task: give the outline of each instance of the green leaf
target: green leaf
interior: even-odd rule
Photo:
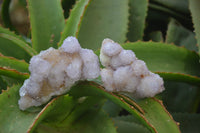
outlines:
[[[198,49],[196,45],[197,42],[195,38],[195,34],[189,30],[185,28],[179,23],[176,20],[172,19],[171,19],[168,25],[167,34],[166,33],[166,38],[165,42],[168,43],[173,43],[179,46],[185,46],[187,49],[192,50],[198,51]]]
[[[60,96],[56,98],[55,98],[49,102],[37,116],[34,121],[31,125],[28,130],[29,132],[33,132],[38,125],[42,122],[46,122],[50,123],[50,122],[55,124],[56,123],[60,123],[70,114],[72,110],[75,106],[77,103],[77,101],[73,99],[73,98],[68,95],[64,95],[66,96]]]
[[[162,12],[168,15],[169,16],[176,17],[174,18],[179,19],[183,21],[186,21],[187,24],[189,20],[190,21],[189,17],[186,17],[186,14],[180,13],[182,12],[178,12],[175,10],[171,10],[170,8],[163,6],[159,4],[153,3],[149,3],[149,8],[154,9],[152,10],[157,10],[157,12]]]
[[[78,36],[79,41],[82,46],[82,47],[91,49],[96,50],[100,47],[102,42],[104,38],[110,38],[118,42],[122,43],[127,40],[126,39],[126,35],[128,31],[128,24],[129,6],[128,8],[129,1],[127,0],[93,0],[88,7],[81,24],[80,30]]]
[[[17,35],[12,31],[11,31],[8,29],[1,26],[0,27],[0,33],[2,33],[10,35],[22,40],[24,39],[20,36],[18,35]]]
[[[163,102],[166,106],[169,111],[172,112],[196,112],[198,108],[198,103],[200,99],[199,97],[200,93],[199,91],[199,87],[193,86],[195,85],[190,85],[185,83],[177,82],[173,82],[165,81],[165,90],[161,95]]]
[[[29,74],[27,73],[25,73],[19,72],[13,69],[8,68],[0,67],[0,75],[6,76],[12,78],[22,81],[23,81],[28,78],[29,78]]]
[[[0,94],[0,128],[2,133],[23,133],[27,132],[28,128],[31,124],[33,121],[33,120],[37,115],[37,113],[31,113],[24,111],[19,110],[18,104],[19,96],[19,91],[20,85],[16,85]]]
[[[164,106],[163,107],[162,101],[158,100],[154,98],[149,98],[142,100],[139,102],[138,103],[142,109],[143,109],[145,113],[144,116],[156,129],[158,133],[167,133],[171,132],[176,133],[180,133],[180,130],[177,123],[173,120],[172,116],[167,111]]]
[[[50,47],[54,47],[57,48],[57,44],[60,39],[60,35],[63,30],[64,26],[64,19],[63,12],[61,6],[61,1],[59,0],[28,0],[28,6],[30,17],[31,26],[32,32],[31,30],[32,36],[32,45],[34,49],[38,52],[42,50],[44,50]]]
[[[121,107],[112,102],[112,101],[109,100],[105,102],[102,108],[110,117],[114,117],[119,115],[119,114],[122,109]]]
[[[20,59],[25,59],[28,63],[30,59],[33,55],[37,54],[34,49],[33,49],[26,43],[20,39],[16,37],[12,36],[8,34],[0,33],[0,51],[3,55],[10,56]]]
[[[89,110],[88,112],[81,117],[79,118],[80,119],[71,125],[66,127],[65,126],[66,130],[64,131],[59,131],[61,130],[54,128],[56,127],[49,126],[48,123],[44,123],[40,125],[36,131],[40,132],[41,133],[47,133],[45,132],[52,133],[58,132],[61,133],[71,132],[78,133],[113,133],[117,133],[112,121],[109,118],[103,111]]]
[[[10,69],[14,69],[20,72],[27,72],[27,73],[29,72],[28,68],[29,64],[24,61],[20,60],[18,60],[12,57],[8,57],[1,55],[0,56],[0,67],[2,67]]]
[[[155,2],[164,6],[172,10],[182,13],[188,14],[189,13],[188,4],[188,0],[152,0],[150,1]]]
[[[151,32],[148,36],[148,40],[151,40],[155,42],[163,42],[163,38],[162,33],[161,31],[155,31]]]
[[[173,115],[175,120],[177,120],[180,124],[180,128],[182,132],[183,133],[199,133],[200,129],[199,124],[200,126],[200,114],[196,114],[182,113],[176,113],[174,114]]]
[[[65,38],[69,36],[77,36],[78,33],[80,29],[81,23],[84,17],[83,17],[91,0],[81,0],[77,2],[72,10],[68,19],[66,22],[64,30],[62,34],[61,39],[58,45],[59,46],[61,46]]]
[[[111,120],[109,120],[108,116],[104,114],[99,116],[99,111],[98,111],[101,106],[104,99],[103,99],[99,97],[84,97],[76,99],[71,97],[72,96],[65,95],[54,99],[49,103],[46,106],[40,113],[31,126],[28,131],[31,132],[44,132],[48,130],[50,131],[48,132],[64,132],[62,133],[69,132],[86,132],[86,133],[95,131],[100,133],[107,132],[115,131],[115,129],[113,125]]]
[[[129,49],[135,52],[136,56],[140,59],[145,61],[149,69],[154,72],[158,72],[161,76],[169,80],[184,81],[184,82],[193,83],[197,85],[199,85],[200,81],[200,77],[195,77],[200,75],[200,69],[199,57],[195,52],[191,51],[188,50],[182,47],[178,47],[174,45],[168,45],[163,43],[149,42],[137,42],[135,43],[127,43],[123,45],[122,45],[125,49]]]
[[[132,41],[142,40],[144,33],[145,24],[145,20],[147,15],[148,5],[148,0],[130,0],[130,15],[129,20],[130,18],[129,27],[129,31],[127,35],[128,36],[128,40],[134,42]],[[138,6],[139,5],[141,6]]]
[[[133,122],[129,122],[117,119],[113,119],[114,122],[116,127],[117,127],[117,132],[120,133],[149,133],[151,132],[144,127],[144,126],[137,124]]]
[[[159,131],[165,129],[166,133],[167,131],[172,132],[178,132],[178,127],[171,116],[169,114],[161,103],[161,102],[155,99],[151,100],[153,99],[142,100],[142,101],[149,102],[149,101],[156,106],[157,110],[157,114],[160,114],[158,115],[151,113],[151,110],[142,104],[140,103],[142,106],[141,107],[135,103],[135,102],[127,97],[121,95],[117,95],[110,92],[105,91],[102,87],[92,82],[83,82],[79,84],[78,85],[78,86],[74,88],[74,87],[70,90],[69,94],[74,96],[75,97],[89,96],[104,97],[108,99],[125,109],[129,112],[137,119],[146,127],[153,132],[161,132]],[[146,119],[146,116],[147,112],[150,116],[150,114],[154,115],[151,117],[156,117],[158,118],[157,122],[150,120],[148,114]],[[158,123],[160,123],[160,122],[164,125],[165,123],[165,126],[158,127]],[[161,114],[160,120],[159,117]],[[81,88],[81,92],[80,94],[80,90]],[[144,107],[144,111],[142,107]],[[167,119],[168,121],[165,120]]]
[[[199,18],[200,11],[200,7],[199,9],[200,1],[198,0],[189,0],[189,8],[191,12],[193,22],[196,35],[198,47],[199,47],[199,55],[200,53],[200,27],[199,22],[200,24],[200,16]]]
[[[13,26],[11,21],[9,12],[9,8],[11,1],[12,0],[3,0],[3,2],[1,6],[1,15],[3,22],[5,26],[5,27],[9,28],[13,31],[17,31],[16,30]]]

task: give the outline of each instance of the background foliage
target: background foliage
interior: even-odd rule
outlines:
[[[54,133],[74,132],[91,133],[95,132],[100,133],[132,133],[130,132],[147,133],[151,132],[158,133],[178,132],[189,133],[196,133],[200,132],[200,89],[200,69],[199,56],[200,52],[199,48],[200,44],[200,11],[200,0],[26,0],[2,0],[1,5],[0,49],[0,132],[5,133],[14,133],[32,132],[41,133],[45,132]],[[95,50],[97,55],[99,55],[99,49],[104,38],[110,38],[119,43],[126,49],[130,49],[134,51],[139,59],[144,60],[150,70],[159,74],[165,81],[165,91],[153,98],[149,98],[138,100],[125,94],[113,93],[106,92],[102,86],[100,79],[89,81],[82,81],[73,86],[70,92],[64,95],[53,98],[47,104],[40,107],[34,107],[24,111],[19,110],[18,103],[19,95],[18,93],[23,81],[29,77],[28,64],[31,57],[50,47],[58,48],[67,36],[76,36],[83,47]]]

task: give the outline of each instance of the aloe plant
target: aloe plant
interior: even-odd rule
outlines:
[[[29,34],[25,35],[20,32],[11,19],[9,11],[9,6],[12,0],[4,0],[1,6],[1,13],[3,24],[0,28],[0,102],[0,132],[5,133],[42,132],[77,132],[86,133],[90,132],[105,133],[127,133],[131,132],[146,133],[150,132],[157,133],[180,133],[199,132],[200,114],[199,115],[200,100],[199,96],[200,76],[199,50],[200,42],[200,29],[199,25],[200,21],[199,16],[200,11],[198,7],[200,3],[198,0],[149,0],[61,0],[17,0],[21,7],[28,11],[30,20],[30,25]],[[75,36],[79,41],[83,48],[88,48],[94,50],[99,57],[101,43],[104,38],[110,38],[120,43],[123,48],[134,51],[138,58],[144,60],[151,71],[157,73],[164,79],[166,91],[152,98],[137,99],[121,93],[113,92],[107,92],[104,88],[99,78],[91,81],[81,81],[75,84],[67,94],[52,98],[48,103],[36,108],[31,108],[25,111],[20,111],[18,103],[19,97],[19,89],[22,85],[25,79],[29,78],[30,74],[28,69],[30,58],[41,51],[52,47],[56,48],[60,47],[64,39],[69,36]]]

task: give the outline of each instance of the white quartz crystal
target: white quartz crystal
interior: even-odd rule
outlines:
[[[81,47],[78,41],[75,37],[69,37],[64,40],[62,45],[59,49],[63,50],[64,52],[71,53],[80,52],[78,51],[82,48]]]
[[[121,52],[122,48],[120,45],[108,39],[106,39],[104,40],[102,46],[103,44],[102,48],[101,52],[102,52],[106,55],[111,57],[112,56],[119,54]]]
[[[133,51],[129,50],[124,50],[120,45],[109,39],[106,39],[102,42],[102,46],[100,52],[100,60],[102,64],[105,68],[101,70],[101,75],[102,81],[106,90],[109,91],[127,92],[132,94],[133,95],[137,98],[152,97],[161,92],[164,90],[164,83],[162,78],[157,74],[155,74],[149,71],[147,67],[145,62],[137,59]]]
[[[67,92],[74,83],[79,80],[84,80],[96,78],[100,75],[99,61],[97,55],[96,56],[92,50],[82,49],[78,41],[75,37],[67,37],[64,41],[62,46],[58,49],[50,48],[44,51],[42,51],[37,55],[32,57],[30,61],[29,69],[31,74],[29,79],[25,80],[25,81],[19,92],[20,96],[18,103],[21,110],[24,110],[30,107],[35,106],[39,106],[47,102],[53,96],[60,95]]]
[[[81,57],[83,62],[83,78],[88,79],[93,79],[98,77],[100,73],[100,71],[96,71],[100,69],[99,67],[99,63],[98,58],[94,53],[92,50],[86,49],[82,49],[80,52]]]

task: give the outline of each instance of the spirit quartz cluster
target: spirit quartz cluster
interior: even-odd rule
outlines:
[[[101,70],[101,78],[104,84],[106,90],[111,92],[115,91],[120,92],[127,92],[133,95],[133,96],[137,98],[152,97],[161,92],[165,89],[164,88],[163,84],[164,84],[163,80],[160,76],[149,71],[144,61],[137,59],[133,51],[129,50],[124,50],[120,45],[109,39],[104,39],[101,49],[100,54],[100,60],[102,64],[105,68]]]
[[[156,94],[161,92],[164,90],[162,78],[158,75],[150,72],[147,68],[145,62],[137,59],[134,53],[130,50],[124,50],[120,45],[109,39],[104,39],[101,50],[100,57],[101,64],[106,67],[100,71],[98,57],[94,54],[92,50],[86,49],[81,48],[78,40],[74,37],[69,37],[64,40],[62,46],[58,49],[50,48],[44,51],[41,51],[39,55],[33,56],[30,61],[29,69],[31,73],[30,78],[25,81],[19,92],[20,94],[20,100],[18,101],[20,109],[23,110],[33,106],[39,106],[47,102],[53,96],[60,95],[66,93],[70,88],[76,81],[81,80],[93,79],[98,77],[100,73],[104,86],[107,91],[118,91],[127,92],[132,94],[139,98],[148,97],[152,97]]]
[[[44,51],[41,51],[39,55],[33,56],[30,61],[29,69],[31,73],[30,78],[26,80],[23,85],[20,89],[20,100],[18,101],[20,109],[23,110],[33,106],[39,106],[47,102],[51,97],[56,95],[60,95],[67,92],[74,83],[79,80],[93,79],[98,77],[100,72],[98,56],[96,56],[92,50],[86,49],[81,48],[78,40],[74,37],[69,37],[65,39],[62,45],[59,49],[50,48]]]

